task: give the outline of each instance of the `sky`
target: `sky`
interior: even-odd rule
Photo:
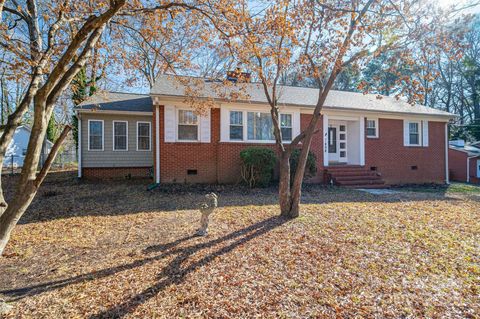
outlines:
[[[436,3],[442,7],[447,8],[453,5],[462,6],[467,6],[470,4],[476,4],[476,6],[470,7],[462,11],[462,13],[480,13],[480,0],[430,0],[430,2],[435,3]]]

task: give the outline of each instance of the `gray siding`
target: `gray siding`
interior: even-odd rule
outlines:
[[[82,165],[84,167],[146,167],[153,166],[153,117],[150,115],[110,115],[98,113],[81,113]],[[103,151],[99,150],[88,151],[88,120],[104,120],[104,147]],[[113,151],[113,120],[118,121],[128,121],[128,151]],[[137,151],[137,121],[151,122],[151,143],[150,151]]]

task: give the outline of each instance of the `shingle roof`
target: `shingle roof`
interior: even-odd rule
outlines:
[[[86,109],[96,109],[104,111],[121,111],[144,112],[152,112],[152,100],[150,95],[115,92],[102,91],[97,93],[78,105],[75,109],[79,110]]]
[[[383,96],[380,100],[376,94],[368,94],[331,90],[325,103],[325,109],[350,110],[362,110],[367,111],[425,115],[455,118],[454,114],[421,105],[412,105],[402,100],[397,100],[395,97]],[[286,86],[279,86],[279,104],[284,105],[306,107],[314,107],[317,101],[318,95],[318,89],[313,88]],[[171,75],[160,75],[157,79],[151,91],[151,95],[178,97],[185,96],[185,85],[182,84]],[[219,87],[222,83],[208,81],[204,79],[184,77],[182,78],[187,80],[191,79],[196,86],[195,90],[199,92],[198,96],[205,98],[219,98],[222,96],[227,96],[233,89],[229,87],[222,88],[223,92],[219,93]],[[246,84],[245,92],[250,98],[243,102],[257,103],[267,103],[263,88],[259,83]]]

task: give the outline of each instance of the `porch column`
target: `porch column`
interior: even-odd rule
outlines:
[[[328,151],[328,115],[324,114],[323,115],[323,159],[323,163],[324,167],[327,167],[329,162]]]
[[[360,117],[359,130],[360,130],[359,135],[359,145],[360,161],[360,165],[364,166],[365,164],[365,117]]]

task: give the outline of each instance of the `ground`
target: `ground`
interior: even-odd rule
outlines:
[[[0,296],[14,307],[10,318],[106,318],[117,317],[140,318],[208,317],[213,318],[347,318],[362,317],[395,318],[425,317],[438,318],[480,318],[480,188],[457,184],[450,187],[409,187],[388,195],[374,195],[352,190],[311,186],[305,189],[300,217],[294,220],[279,219],[274,189],[248,190],[238,187],[168,186],[147,193],[145,181],[126,181],[114,183],[77,183],[71,173],[55,173],[46,181],[32,206],[16,229],[0,263]],[[208,237],[193,237],[200,217],[196,208],[203,195],[212,190],[219,194],[219,208],[213,215]],[[12,191],[15,178],[8,177],[5,186],[8,192]]]

